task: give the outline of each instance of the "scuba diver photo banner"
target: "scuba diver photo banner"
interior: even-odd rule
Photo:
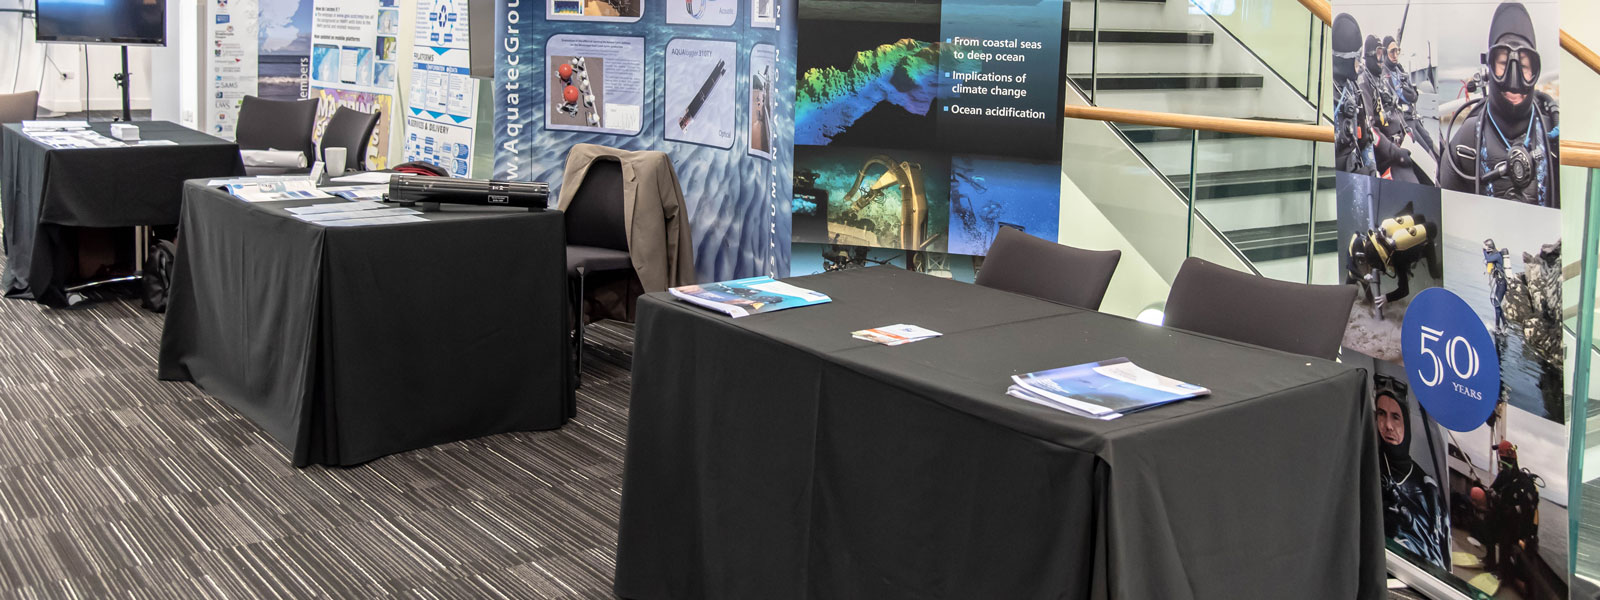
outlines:
[[[1558,2],[1554,0],[1335,0],[1331,40],[1335,109],[1339,250],[1346,282],[1361,287],[1346,331],[1344,361],[1369,369],[1380,457],[1385,529],[1390,551],[1472,598],[1566,599],[1568,595],[1567,409],[1563,383],[1562,271],[1559,172]]]
[[[498,4],[495,88],[494,178],[517,181],[546,181],[559,194],[568,147],[587,142],[624,150],[664,150],[675,166],[690,216],[698,281],[789,275],[796,31],[792,0],[516,0]]]
[[[914,270],[971,280],[973,256],[984,256],[1001,226],[1011,226],[1048,241],[1057,241],[1059,222],[1065,1],[1059,0],[799,0],[798,84],[796,90],[793,220],[795,275],[893,262]]]

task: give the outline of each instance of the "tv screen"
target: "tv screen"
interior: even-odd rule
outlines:
[[[121,45],[165,45],[165,0],[37,0],[36,13],[36,39],[41,42],[116,44]]]

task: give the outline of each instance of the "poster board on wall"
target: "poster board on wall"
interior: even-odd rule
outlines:
[[[707,281],[762,275],[784,276],[789,273],[791,170],[793,162],[795,33],[793,0],[706,0],[687,3],[658,0],[614,0],[606,2],[535,0],[504,6],[496,16],[497,46],[495,83],[494,176],[498,179],[547,181],[558,194],[567,151],[575,143],[592,143],[628,150],[661,150],[670,157],[679,175],[690,217],[698,280]]]
[[[1332,39],[1336,105],[1336,158],[1340,259],[1347,282],[1361,287],[1345,340],[1345,359],[1370,369],[1389,550],[1469,597],[1555,599],[1568,597],[1568,495],[1567,408],[1563,385],[1562,271],[1559,178],[1558,2],[1483,2],[1460,0],[1335,0]]]

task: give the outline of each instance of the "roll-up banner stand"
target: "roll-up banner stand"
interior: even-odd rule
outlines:
[[[591,143],[628,150],[662,150],[671,158],[683,189],[692,231],[697,276],[702,282],[760,275],[788,276],[794,121],[796,28],[792,0],[523,0],[502,5],[496,19],[494,174],[497,179],[546,181],[559,191],[567,150],[576,143]]]
[[[1567,337],[1562,318],[1562,255],[1559,173],[1559,90],[1558,3],[1554,1],[1486,2],[1479,0],[1335,0],[1331,34],[1340,265],[1346,282],[1360,287],[1344,342],[1344,361],[1367,368],[1380,451],[1385,528],[1392,572],[1441,597],[1566,599],[1569,589],[1567,402],[1562,381]]]
[[[314,0],[315,8],[309,49],[311,69],[312,96],[321,100],[314,128],[314,137],[319,140],[329,120],[339,107],[380,114],[367,150],[365,166],[370,169],[387,168],[389,128],[393,121],[393,96],[397,78],[396,69],[404,62],[399,60],[397,39],[401,15],[398,0]]]
[[[207,17],[205,88],[207,92],[202,108],[200,124],[209,133],[232,140],[240,102],[246,94],[276,100],[299,100],[309,97],[310,52],[312,0],[210,0],[205,3]]]
[[[1012,227],[1044,240],[1057,241],[1059,230],[1067,3],[1060,0],[946,0],[910,3],[849,3],[803,0],[798,3],[800,33],[796,101],[793,217],[794,275],[889,263],[931,274],[971,281],[976,257],[984,255],[1001,227]]]

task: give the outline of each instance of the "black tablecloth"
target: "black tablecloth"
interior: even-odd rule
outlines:
[[[191,380],[256,423],[292,452],[294,464],[353,465],[396,452],[503,432],[550,429],[561,426],[574,412],[567,328],[564,226],[560,212],[459,207],[425,215],[429,222],[332,228],[300,221],[283,209],[338,199],[250,204],[196,181],[187,185],[174,279],[160,352],[161,379]]]
[[[0,201],[4,222],[4,246],[8,259],[1,284],[7,297],[33,299],[55,306],[67,304],[63,288],[69,276],[74,248],[63,237],[63,227],[115,227],[177,224],[180,212],[183,183],[187,179],[234,176],[244,173],[237,145],[166,121],[136,122],[143,140],[170,140],[177,144],[87,149],[54,149],[23,134],[19,124],[5,124],[0,149]],[[109,136],[110,123],[91,123],[91,129]]]
[[[1126,598],[1130,599],[1377,598],[1384,578],[1381,510],[1372,412],[1364,400],[1363,372],[1329,362],[1159,327],[979,287],[885,267],[798,278],[793,283],[830,294],[832,304],[732,319],[652,293],[640,302],[615,592],[626,598]],[[1210,387],[1212,395],[1107,421],[1091,420],[1005,396],[1010,375],[1122,356],[1152,371]],[[854,340],[850,331],[899,323],[920,324],[945,335],[895,348]]]

